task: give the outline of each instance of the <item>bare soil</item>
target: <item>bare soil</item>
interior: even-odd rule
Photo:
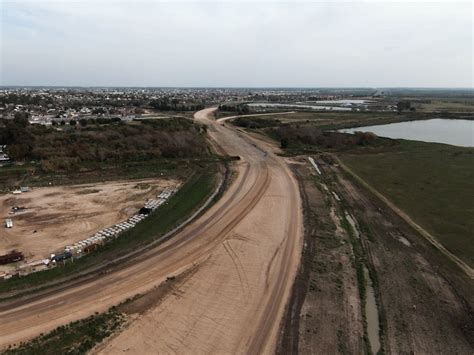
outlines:
[[[148,180],[124,181],[94,184],[36,188],[29,192],[18,195],[8,194],[0,195],[0,217],[5,218],[12,218],[14,225],[12,229],[0,228],[0,254],[5,254],[14,249],[23,252],[27,261],[36,260],[47,257],[52,253],[87,237],[102,229],[117,223],[135,214],[148,198],[156,197],[157,193],[163,189],[172,185],[176,186],[177,182],[173,180]],[[11,210],[13,206],[26,207],[25,211],[12,214]],[[0,271],[11,269],[14,265],[0,266]]]
[[[326,172],[337,174],[339,191],[349,205],[359,223],[364,223],[366,231],[360,235],[364,239],[369,261],[377,275],[378,283],[376,288],[379,298],[382,317],[383,345],[386,352],[393,353],[449,353],[472,354],[474,350],[474,315],[472,309],[474,298],[474,285],[472,280],[455,264],[437,249],[380,200],[356,184],[342,173],[338,165],[327,166]],[[401,237],[411,245],[404,243]]]
[[[264,151],[260,144],[226,129],[215,127],[220,135],[212,135],[228,154],[239,154],[242,158],[235,168],[239,172],[236,183],[248,175],[250,179],[249,183],[262,191],[250,208],[233,213],[230,218],[242,217],[238,224],[221,233],[222,239],[192,277],[177,288],[158,305],[139,317],[123,332],[101,347],[100,353],[111,354],[125,351],[133,353],[153,352],[158,353],[176,352],[181,353],[268,353],[273,352],[278,336],[279,325],[299,261],[302,231],[301,214],[297,185],[288,169],[280,159]]]
[[[323,188],[316,178],[314,170],[307,164],[294,164],[293,168],[298,178],[305,212],[305,240],[302,260],[282,329],[278,353],[283,354],[308,354],[363,353],[365,349],[363,319],[355,269],[352,263],[353,255],[349,238],[341,226],[335,210],[336,202],[331,194]]]
[[[323,176],[308,173],[309,166],[295,165],[305,208],[305,239],[302,263],[293,290],[289,306],[284,318],[278,352],[282,354],[311,353],[321,354],[334,353],[361,353],[368,349],[368,340],[364,330],[365,316],[360,314],[361,304],[357,280],[354,276],[354,267],[350,261],[352,253],[345,230],[340,226],[340,217],[344,210],[350,213],[358,229],[356,234],[362,243],[366,262],[373,275],[373,283],[379,316],[382,351],[386,353],[403,354],[451,353],[472,354],[474,349],[474,315],[472,309],[474,302],[474,284],[467,274],[425,239],[403,219],[376,197],[344,174],[340,167],[329,159],[317,159],[317,163],[323,172]],[[332,191],[336,192],[342,201],[335,201]]]
[[[301,255],[303,228],[301,204],[297,182],[283,159],[265,151],[258,143],[208,119],[212,109],[197,112],[196,118],[210,127],[208,132],[229,155],[238,155],[242,158],[236,162],[235,168],[239,173],[220,200],[194,221],[163,243],[143,252],[134,262],[99,275],[85,283],[72,283],[57,292],[25,297],[19,300],[9,300],[0,304],[0,348],[30,338],[72,321],[106,309],[138,294],[144,294],[173,276],[197,267],[197,271],[149,311],[141,315],[123,332],[105,344],[100,353],[170,353],[270,353],[274,351],[285,306],[289,298]]]

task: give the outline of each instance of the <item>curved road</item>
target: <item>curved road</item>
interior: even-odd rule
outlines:
[[[83,282],[71,283],[69,287],[6,302],[0,303],[0,348],[27,339],[71,321],[83,318],[95,312],[100,312],[138,293],[143,293],[162,282],[170,275],[175,275],[192,267],[196,271],[180,285],[178,290],[167,296],[161,303],[133,322],[121,333],[104,344],[95,351],[106,353],[126,352],[139,353],[147,352],[207,353],[211,352],[246,353],[272,352],[276,343],[280,322],[298,266],[302,243],[302,211],[297,183],[283,160],[262,148],[262,144],[231,128],[225,127],[210,118],[214,109],[206,109],[196,113],[195,119],[209,126],[208,133],[217,145],[230,155],[238,155],[242,158],[235,166],[236,177],[222,198],[203,215],[166,242],[146,252],[134,263],[127,263],[109,272]]]

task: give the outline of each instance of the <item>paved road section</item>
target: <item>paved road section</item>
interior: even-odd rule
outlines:
[[[237,177],[221,199],[203,215],[169,240],[123,266],[83,283],[73,283],[67,288],[0,304],[0,346],[5,346],[50,330],[59,325],[85,317],[97,311],[102,311],[138,293],[145,292],[164,281],[167,276],[175,275],[192,267],[196,270],[176,291],[169,295],[158,305],[133,322],[127,329],[98,348],[96,352],[109,353],[127,352],[132,353],[162,352],[191,353],[225,352],[230,353],[251,353],[272,352],[276,343],[280,323],[299,262],[302,243],[302,213],[297,183],[283,160],[269,152],[257,141],[210,119],[212,108],[196,113],[196,119],[209,125],[208,132],[218,145],[230,155],[241,156],[235,167]]]

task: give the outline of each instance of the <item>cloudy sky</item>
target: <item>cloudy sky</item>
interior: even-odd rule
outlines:
[[[184,2],[84,0],[80,1],[0,0],[1,24],[0,85],[135,86],[342,87],[473,87],[473,6],[470,1],[437,3],[421,2],[298,2],[294,1],[224,2],[188,1]]]

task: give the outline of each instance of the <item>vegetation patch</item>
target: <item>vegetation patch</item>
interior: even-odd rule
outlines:
[[[286,125],[269,130],[268,133],[280,142],[281,148],[285,148],[288,152],[298,154],[318,151],[323,150],[343,150],[358,147],[383,147],[389,145],[397,145],[396,141],[379,137],[372,133],[368,132],[357,132],[354,134],[348,134],[330,131],[324,131],[317,127],[305,125],[288,126]]]
[[[117,163],[154,160],[160,158],[202,157],[209,154],[202,127],[185,118],[174,118],[154,120],[147,120],[126,124],[119,121],[111,125],[89,124],[79,127],[69,125],[59,128],[36,125],[29,125],[27,117],[18,117],[12,120],[0,120],[0,144],[5,144],[9,155],[15,162],[32,161],[40,162],[41,169],[45,172],[75,171],[88,168],[91,163]]]
[[[239,117],[235,119],[234,119],[233,123],[238,126],[241,127],[247,128],[254,129],[277,126],[281,124],[281,121],[277,119],[272,118],[258,117]]]
[[[474,149],[458,147],[440,144],[400,140],[401,144],[393,149],[375,154],[346,152],[340,155],[341,160],[358,175],[412,217],[414,221],[440,240],[447,249],[468,263],[471,267],[474,266],[474,246],[473,239],[474,221],[472,217],[474,212],[474,204],[472,198],[474,191],[472,180],[474,173]]]
[[[125,316],[114,308],[105,313],[93,315],[85,319],[73,322],[67,325],[58,327],[46,335],[42,335],[28,342],[20,344],[19,346],[7,349],[1,354],[8,355],[25,355],[48,354],[85,354],[90,350],[98,343],[118,330],[125,321]]]

